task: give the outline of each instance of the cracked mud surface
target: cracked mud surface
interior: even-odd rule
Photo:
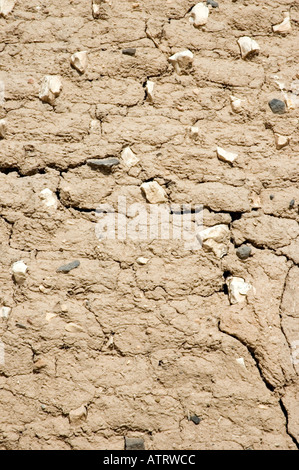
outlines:
[[[201,30],[190,25],[188,12],[196,2],[187,0],[112,0],[107,7],[105,19],[93,19],[90,0],[30,1],[17,3],[8,18],[0,18],[0,79],[5,83],[5,101],[0,109],[1,117],[7,120],[7,136],[0,141],[0,305],[12,308],[8,318],[0,318],[0,338],[5,348],[5,363],[0,365],[0,449],[124,449],[124,436],[143,438],[147,449],[297,449],[299,440],[298,386],[299,350],[298,291],[299,278],[298,177],[299,151],[298,108],[281,115],[272,114],[267,101],[283,96],[272,77],[276,76],[289,85],[299,72],[298,49],[299,5],[289,0],[242,1],[219,0],[219,8],[211,9],[208,22]],[[158,182],[166,192],[169,203],[204,205],[204,225],[226,224],[230,230],[229,252],[221,259],[204,249],[192,252],[174,240],[125,241],[96,239],[96,207],[103,202],[116,207],[118,196],[126,196],[128,203],[146,203],[139,186],[150,179]],[[86,165],[87,159],[118,157],[127,145],[141,161],[130,169],[121,164],[106,172]],[[241,277],[254,286],[241,304],[230,305],[225,280],[228,275]],[[38,98],[42,79],[47,73],[61,76],[62,90],[53,107]],[[188,48],[195,54],[192,68],[179,76],[167,60],[172,54]],[[237,39],[245,34],[259,42],[261,53],[248,61],[241,60]],[[82,76],[70,66],[70,55],[81,50],[88,51],[88,69]],[[272,25],[282,22],[282,12],[291,8],[292,31],[285,36],[272,33]],[[15,284],[11,270],[14,262],[22,260],[29,266],[24,285]],[[215,152],[218,145],[239,155],[232,165],[219,160]],[[48,187],[57,199],[57,210],[45,207],[39,192]],[[248,100],[241,114],[231,112],[230,94]],[[241,261],[236,254],[236,248],[243,244],[252,247],[250,258]],[[149,79],[155,83],[153,103],[146,101],[144,84]],[[290,137],[290,144],[278,151],[274,139],[275,133]],[[80,265],[68,273],[56,272],[59,267],[78,259]],[[197,140],[190,138],[189,126],[199,127]],[[122,54],[123,48],[137,48],[135,57]],[[82,405],[85,412],[76,419],[71,418]],[[137,262],[138,256],[150,259],[145,266]],[[197,426],[190,418],[194,414],[202,419]]]

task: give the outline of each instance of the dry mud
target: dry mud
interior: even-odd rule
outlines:
[[[6,120],[7,134],[0,142],[0,280],[0,305],[12,308],[8,316],[0,319],[0,337],[5,356],[0,367],[0,449],[124,449],[124,436],[144,439],[145,449],[297,449],[299,440],[298,387],[299,357],[298,286],[299,282],[298,175],[298,107],[281,115],[272,113],[267,101],[284,98],[275,81],[277,77],[289,87],[299,72],[298,50],[299,6],[295,0],[244,1],[219,0],[219,8],[211,9],[207,25],[198,30],[188,22],[193,0],[112,0],[104,5],[99,19],[92,16],[91,0],[18,1],[7,18],[0,18],[0,78],[6,87],[0,118]],[[164,188],[169,203],[204,204],[204,226],[224,224],[231,230],[228,253],[220,259],[208,250],[190,251],[177,240],[98,240],[95,234],[96,217],[94,211],[100,202],[116,206],[118,195],[126,196],[129,203],[147,203],[140,189],[142,182],[155,180]],[[119,157],[128,145],[140,161],[129,170],[122,162],[107,172],[86,165],[90,158]],[[230,305],[225,279],[230,275],[240,277],[253,286],[243,303]],[[60,75],[63,87],[53,106],[38,99],[44,75]],[[178,75],[167,58],[187,48],[195,54],[192,67]],[[237,41],[240,36],[250,36],[260,44],[260,54],[242,61]],[[83,50],[88,52],[88,68],[83,75],[70,66],[70,55]],[[284,11],[291,11],[292,30],[286,35],[273,34],[272,26],[282,21]],[[12,263],[21,260],[28,266],[25,283],[18,285],[12,277]],[[39,193],[48,187],[57,199],[57,209],[47,208]],[[216,146],[238,154],[232,165],[217,159]],[[232,112],[230,94],[247,101],[241,113]],[[244,243],[253,249],[247,260],[238,259],[236,248]],[[81,265],[68,273],[57,272],[57,267],[79,259]],[[146,100],[145,85],[148,78],[155,83],[153,103]],[[275,145],[274,133],[289,137],[289,144],[278,151]],[[196,139],[190,137],[190,125],[200,128]],[[121,54],[123,48],[136,48],[135,56]],[[137,263],[139,256],[150,260],[144,265]],[[189,418],[199,416],[199,425]]]

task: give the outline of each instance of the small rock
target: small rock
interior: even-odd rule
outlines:
[[[235,160],[238,156],[238,154],[233,153],[225,151],[225,150],[219,147],[217,147],[216,152],[217,150],[217,155],[220,160],[231,163],[235,161]]]
[[[26,272],[28,268],[26,264],[21,260],[16,262],[15,262],[12,267],[12,269],[13,277],[16,283],[21,285],[22,284],[25,282],[26,276]]]
[[[45,316],[46,320],[47,321],[49,322],[54,318],[58,315],[49,312],[48,313],[47,312]]]
[[[275,196],[271,194],[269,197],[270,197],[270,200],[273,200]]]
[[[250,58],[255,55],[259,54],[260,48],[257,42],[249,37],[247,36],[243,36],[238,39],[238,42],[240,49],[242,59]]]
[[[125,450],[145,450],[145,448],[144,439],[140,438],[129,438],[125,437]]]
[[[278,134],[276,134],[274,135],[276,148],[279,150],[283,148],[289,144],[289,138],[285,136]]]
[[[289,12],[283,12],[284,20],[279,24],[273,26],[272,28],[275,33],[285,34],[290,31],[292,29],[290,21],[290,16]]]
[[[127,49],[123,49],[122,52],[124,55],[135,56],[136,52],[136,49],[134,48],[125,48]]]
[[[49,188],[46,188],[40,192],[40,197],[43,201],[46,207],[52,207],[56,209],[57,207],[57,199]]]
[[[70,423],[73,423],[81,420],[85,420],[87,416],[87,409],[85,405],[82,405],[82,406],[74,410],[70,411],[69,415],[69,419]]]
[[[170,63],[172,64],[175,70],[178,75],[181,71],[181,69],[189,68],[192,64],[194,55],[193,54],[190,50],[184,50],[186,51],[179,52],[173,55],[169,58]]]
[[[166,202],[167,199],[165,191],[156,181],[150,181],[152,182],[148,182],[142,183],[141,188],[142,192],[144,193],[146,198],[149,203],[156,204]]]
[[[37,373],[39,372],[46,367],[47,367],[48,364],[47,363],[44,359],[40,358],[35,361],[33,365],[33,372]]]
[[[198,138],[199,134],[199,128],[196,126],[191,126],[190,129],[190,137],[195,140]]]
[[[153,100],[153,92],[155,84],[153,81],[148,80],[146,83],[145,90],[146,88],[146,100],[150,102],[154,101]]]
[[[138,157],[134,154],[130,148],[131,147],[126,147],[123,151],[122,150],[121,157],[126,166],[130,168],[131,167],[137,164],[139,161]]]
[[[289,204],[289,209],[292,209],[295,205],[295,199],[292,199]]]
[[[196,425],[197,425],[201,422],[201,418],[196,415],[195,413],[193,416],[192,414],[189,418],[189,421],[191,421]]]
[[[74,323],[69,323],[65,326],[65,330],[71,333],[78,333],[86,331],[80,326]]]
[[[0,0],[0,16],[7,17],[7,16],[13,9],[15,5],[15,0]]]
[[[93,0],[92,7],[92,12],[93,16],[95,19],[99,18],[105,20],[109,19],[109,11],[110,1],[112,0]]]
[[[269,106],[273,113],[278,114],[284,114],[286,111],[286,107],[285,103],[281,100],[277,99],[273,99],[268,102]]]
[[[141,265],[145,265],[147,264],[149,260],[148,258],[140,257],[137,259],[137,263]]]
[[[219,5],[216,1],[212,0],[207,0],[207,5],[209,5],[214,8],[220,7],[219,6]]]
[[[250,247],[245,245],[243,245],[239,247],[238,248],[236,251],[237,256],[241,259],[243,260],[248,258],[251,254],[251,250],[252,251]]]
[[[4,318],[8,318],[9,314],[10,314],[12,309],[10,307],[2,306],[0,310],[0,317]]]
[[[94,167],[100,167],[111,168],[114,166],[119,165],[120,162],[119,159],[118,159],[114,157],[109,157],[111,158],[99,159],[90,159],[86,162],[89,166]]]
[[[230,101],[232,109],[235,113],[239,113],[242,112],[243,107],[242,106],[242,102],[243,100],[232,95],[230,97]]]
[[[85,51],[79,51],[81,52],[74,53],[71,57],[71,65],[78,71],[82,74],[85,72],[88,64],[87,52]]]
[[[1,119],[0,122],[0,138],[5,138],[6,134],[7,127],[6,125],[6,121],[5,119]]]
[[[241,358],[237,358],[236,361],[236,362],[245,368],[246,368],[245,364],[244,359],[242,356]]]
[[[229,300],[231,304],[235,304],[244,302],[247,294],[248,292],[252,287],[249,283],[246,283],[244,279],[239,277],[231,277],[227,278],[226,283],[228,288],[228,292]]]
[[[190,13],[191,17],[189,19],[190,22],[195,28],[205,25],[207,22],[209,14],[209,9],[204,3],[200,2],[193,7]]]
[[[61,91],[62,85],[61,81],[59,76],[51,75],[46,75],[43,80],[39,97],[43,102],[46,102],[52,105],[54,104],[55,100],[59,95]]]
[[[65,265],[60,266],[57,270],[56,272],[60,272],[67,273],[71,271],[73,269],[77,268],[80,264],[81,263],[77,260],[74,261],[69,263]]]
[[[200,232],[197,236],[198,239],[202,245],[202,247],[208,251],[212,251],[216,257],[220,259],[227,254],[230,237],[230,232],[228,226],[224,224],[220,224],[208,228]]]

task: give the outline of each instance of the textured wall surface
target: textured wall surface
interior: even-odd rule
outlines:
[[[219,8],[211,8],[206,25],[196,29],[189,21],[193,0],[124,0],[98,1],[99,15],[92,15],[92,0],[16,1],[13,10],[0,20],[0,78],[3,88],[0,111],[6,130],[0,142],[0,360],[0,449],[124,449],[124,437],[143,438],[146,449],[297,449],[299,440],[298,385],[299,363],[299,271],[298,184],[299,146],[297,97],[299,73],[299,3],[291,0],[219,0]],[[108,203],[117,210],[118,196],[126,196],[128,204],[139,202],[149,207],[140,186],[154,180],[164,189],[169,204],[204,204],[204,226],[225,225],[229,231],[226,254],[220,258],[210,249],[187,250],[181,240],[99,240],[95,235],[96,208],[100,203]],[[63,87],[51,105],[38,98],[45,74],[59,76]],[[252,286],[242,303],[230,303],[227,280],[231,277],[240,277]],[[169,60],[170,55],[188,49],[194,54],[193,63],[178,74]],[[246,35],[258,42],[260,53],[242,60],[237,40]],[[70,64],[71,55],[86,50],[89,64],[82,75]],[[118,157],[120,164],[108,170],[87,165],[87,159]],[[292,29],[285,34],[274,33],[271,27],[283,21],[283,11],[290,11]],[[22,260],[28,266],[24,282],[18,283],[11,273],[14,262]],[[284,114],[273,113],[267,103],[273,99],[288,100],[294,100]],[[128,169],[121,158],[122,150],[128,145],[140,161]],[[231,164],[217,158],[217,146],[239,155]],[[40,193],[46,188],[51,190],[57,207],[47,207]],[[67,273],[56,271],[59,267],[77,259],[81,265]],[[251,247],[251,255],[244,260],[237,256],[237,248],[243,245]],[[155,83],[152,102],[147,98],[145,86],[148,79]],[[240,112],[233,112],[230,95],[242,99]],[[136,48],[135,56],[121,53],[124,48]],[[140,256],[149,259],[145,265],[137,261]],[[284,147],[274,142],[280,134]],[[199,128],[193,136],[190,127]]]

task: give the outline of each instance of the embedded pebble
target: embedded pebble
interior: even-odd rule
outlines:
[[[111,168],[116,165],[119,165],[120,162],[118,158],[114,157],[110,157],[112,158],[100,159],[88,159],[86,163],[90,166],[93,167],[102,167]]]
[[[214,8],[220,7],[219,6],[219,5],[216,1],[212,0],[207,0],[207,5],[209,5]]]
[[[285,103],[281,100],[277,99],[273,99],[268,102],[269,106],[273,113],[278,114],[284,114],[286,111],[286,107]]]
[[[243,100],[242,100],[233,95],[230,96],[230,101],[232,109],[235,113],[239,113],[243,110],[242,103]]]
[[[99,18],[104,20],[107,19],[108,19],[108,9],[110,5],[111,1],[112,0],[93,0],[92,5],[92,12],[93,16],[95,19]]]
[[[12,267],[13,278],[17,284],[23,284],[26,278],[26,273],[28,268],[26,264],[21,260],[16,262],[15,262]]]
[[[230,237],[230,232],[228,226],[224,224],[220,224],[208,228],[200,232],[197,236],[198,239],[201,243],[203,248],[213,252],[216,256],[220,259],[227,254]]]
[[[175,70],[178,75],[180,73],[182,68],[183,69],[189,67],[192,65],[194,55],[193,54],[190,50],[184,50],[186,51],[178,52],[176,53],[169,58],[170,63],[172,64]]]
[[[277,149],[279,150],[283,148],[289,144],[289,138],[285,136],[278,134],[276,134],[274,135],[275,139],[275,144]]]
[[[146,88],[146,97],[147,101],[153,102],[153,92],[155,84],[153,81],[148,80],[146,83],[145,90]]]
[[[189,19],[190,23],[195,27],[204,26],[207,22],[209,14],[209,8],[201,2],[194,6],[190,12],[191,16]]]
[[[65,265],[60,266],[57,270],[56,272],[60,272],[67,273],[71,271],[73,269],[77,268],[80,264],[81,263],[77,260],[74,261],[69,263]]]
[[[10,314],[12,309],[9,307],[2,306],[0,310],[0,317],[4,318],[8,318],[9,314]]]
[[[47,312],[45,316],[46,320],[47,321],[49,322],[54,318],[58,315],[49,312],[48,313]]]
[[[258,54],[260,50],[258,43],[254,40],[247,36],[243,36],[238,39],[238,42],[240,49],[242,59],[250,58],[254,55]]]
[[[235,160],[238,156],[238,154],[225,151],[225,150],[219,147],[217,147],[216,152],[217,150],[217,155],[220,160],[231,163],[235,161]]]
[[[289,204],[289,209],[292,209],[295,205],[295,199],[292,199]]]
[[[145,450],[145,446],[144,441],[142,438],[129,438],[125,437],[125,450]]]
[[[200,423],[201,419],[201,418],[194,414],[195,415],[191,415],[189,418],[189,421],[191,421],[195,424],[198,425]]]
[[[121,157],[123,161],[127,167],[131,167],[135,165],[139,162],[139,158],[134,154],[130,148],[131,147],[126,147],[123,151],[122,150]]]
[[[156,204],[166,202],[167,199],[165,191],[156,181],[150,181],[152,182],[148,182],[142,183],[141,188],[142,192],[144,193],[146,198],[149,203]]]
[[[245,368],[246,368],[244,358],[242,357],[239,358],[238,359],[237,357],[236,362]]]
[[[288,32],[292,29],[290,21],[290,16],[289,12],[284,12],[283,14],[284,18],[282,22],[272,27],[273,31],[273,32],[277,33],[284,34]]]
[[[136,49],[134,48],[125,48],[127,49],[123,49],[122,52],[124,55],[135,56],[136,52]]]
[[[6,129],[7,129],[6,125],[6,121],[5,119],[1,119],[0,122],[0,138],[5,138],[6,134]]]
[[[145,265],[147,264],[149,260],[148,258],[140,257],[137,259],[137,263],[141,265]]]
[[[46,75],[43,80],[41,87],[40,93],[39,94],[39,98],[44,102],[46,102],[52,105],[54,104],[55,100],[59,95],[61,91],[62,85],[61,81],[59,76],[53,75]]]
[[[40,192],[40,197],[43,201],[46,207],[52,207],[56,209],[57,207],[57,199],[49,188],[46,188]]]
[[[65,326],[65,330],[69,332],[74,333],[84,332],[84,329],[80,326],[74,323],[69,323]]]
[[[85,405],[80,405],[82,406],[74,410],[71,410],[69,414],[69,419],[70,423],[73,423],[80,420],[85,419],[86,419],[87,413],[87,409]]]
[[[236,251],[236,253],[239,258],[243,260],[248,258],[251,254],[251,250],[252,251],[250,247],[245,245],[241,245],[243,246],[238,247]]]
[[[249,283],[246,283],[244,279],[239,277],[231,277],[227,278],[226,283],[228,288],[228,292],[229,300],[231,304],[235,304],[244,302],[247,294],[248,292],[252,287]]]
[[[195,140],[196,139],[198,138],[199,134],[199,128],[196,126],[191,126],[190,129],[190,137]]]
[[[15,5],[15,0],[0,0],[0,16],[6,17],[13,9]]]
[[[88,63],[87,54],[87,52],[85,51],[79,51],[81,52],[74,53],[71,57],[71,65],[78,71],[82,74],[86,71]]]

